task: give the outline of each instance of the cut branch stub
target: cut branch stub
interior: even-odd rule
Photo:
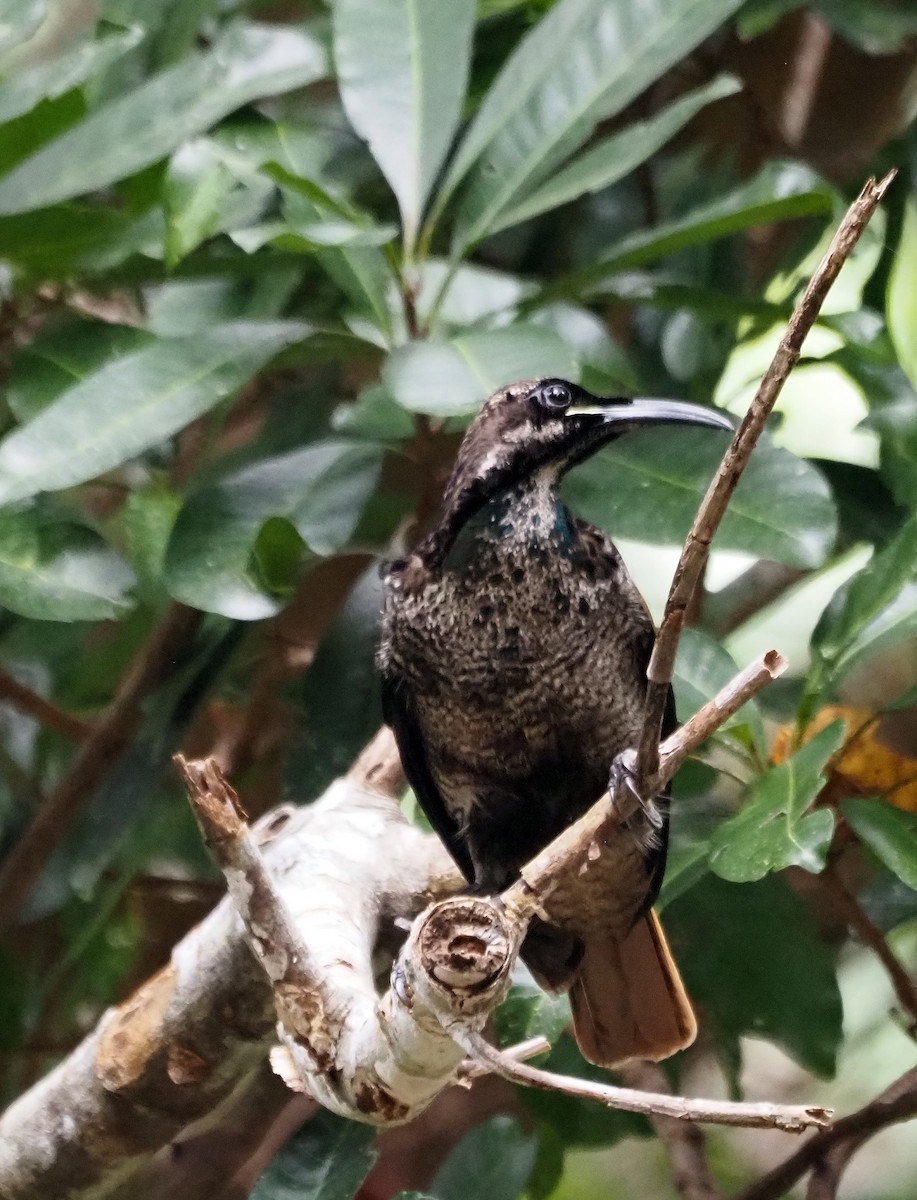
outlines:
[[[458,897],[437,903],[427,913],[419,929],[418,942],[423,968],[436,980],[452,991],[472,994],[491,989],[511,963],[511,953],[518,939],[505,916],[493,902],[483,898]]]

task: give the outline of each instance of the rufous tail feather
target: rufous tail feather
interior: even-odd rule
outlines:
[[[591,934],[585,941],[585,950],[579,972],[570,990],[575,1036],[583,1055],[594,1064],[611,1068],[632,1059],[662,1060],[694,1042],[697,1030],[695,1015],[655,911],[648,912],[621,941],[606,933]]]

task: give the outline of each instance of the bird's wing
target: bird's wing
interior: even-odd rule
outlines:
[[[418,720],[403,682],[386,671],[382,678],[382,697],[383,719],[393,730],[405,774],[426,817],[469,882],[474,882],[474,869],[468,849],[460,834],[459,825],[450,814],[431,773]]]

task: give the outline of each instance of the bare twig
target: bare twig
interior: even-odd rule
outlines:
[[[3,667],[0,667],[0,700],[9,703],[27,715],[32,717],[42,725],[59,733],[71,740],[80,741],[89,734],[91,727],[89,723],[65,711],[23,683]]]
[[[782,1106],[767,1102],[747,1103],[689,1098],[613,1086],[546,1071],[516,1061],[489,1044],[480,1034],[459,1027],[449,1030],[467,1052],[489,1066],[493,1072],[519,1084],[599,1102],[616,1109],[686,1121],[755,1128],[775,1128],[790,1132],[800,1132],[807,1128],[825,1126],[830,1120],[830,1110],[816,1106]]]
[[[708,1158],[705,1133],[698,1124],[677,1120],[667,1116],[651,1115],[650,1121],[667,1154],[672,1168],[674,1185],[682,1200],[722,1200],[722,1193],[713,1176]],[[643,1091],[661,1094],[672,1094],[666,1074],[655,1062],[633,1062],[618,1069],[625,1084]]]
[[[870,179],[843,219],[828,250],[795,309],[773,359],[696,514],[673,579],[659,633],[649,665],[646,704],[636,760],[637,786],[643,796],[653,795],[647,784],[658,771],[659,738],[679,641],[686,614],[704,570],[711,543],[731,497],[784,384],[800,356],[802,345],[820,310],[827,293],[896,174],[893,170],[880,182]]]
[[[877,1097],[856,1112],[838,1120],[833,1126],[818,1133],[772,1171],[756,1181],[734,1200],[779,1200],[811,1169],[823,1170],[822,1165],[829,1156],[837,1155],[845,1163],[864,1142],[884,1128],[917,1116],[917,1066],[904,1073]]]
[[[892,950],[882,931],[869,917],[854,894],[850,892],[838,874],[834,866],[830,865],[818,878],[821,884],[837,907],[845,921],[875,954],[887,972],[899,1003],[908,1015],[908,1031],[912,1037],[917,1036],[917,984]]]
[[[140,701],[177,667],[182,665],[198,626],[201,613],[177,603],[171,605],[142,650],[133,661],[108,708],[102,713],[81,745],[55,788],[0,867],[0,929],[10,922],[26,899],[48,859],[63,839],[109,770],[113,761],[127,746],[143,719]]]

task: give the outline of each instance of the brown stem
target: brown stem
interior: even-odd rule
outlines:
[[[671,1163],[674,1186],[682,1200],[723,1200],[723,1194],[713,1176],[707,1154],[706,1136],[699,1125],[660,1115],[652,1115],[649,1119]],[[664,1094],[672,1094],[664,1071],[654,1062],[633,1062],[619,1069],[619,1073],[626,1084],[642,1091]]]
[[[737,1196],[733,1200],[779,1200],[810,1170],[825,1171],[821,1165],[830,1154],[846,1155],[844,1162],[869,1138],[884,1128],[917,1116],[917,1066],[902,1075],[883,1092],[856,1112],[835,1122],[833,1126],[818,1133],[784,1161]]]
[[[636,764],[637,785],[642,795],[654,795],[646,786],[658,769],[660,733],[672,678],[679,639],[691,601],[708,560],[710,546],[728,504],[784,384],[800,356],[802,345],[820,310],[825,297],[893,179],[896,172],[892,171],[880,182],[870,179],[843,219],[826,254],[809,283],[791,317],[782,340],[698,510],[681,555],[666,603],[664,615],[647,673],[647,694]]]
[[[0,700],[8,702],[43,725],[74,741],[80,741],[88,735],[91,729],[90,724],[60,708],[24,684],[4,668],[0,666]]]
[[[0,867],[0,929],[8,925],[24,902],[46,863],[63,839],[119,755],[125,750],[142,721],[141,700],[183,662],[199,623],[201,614],[180,604],[172,604],[144,647],[132,662],[108,708],[102,713],[80,746],[61,779]]]
[[[875,954],[887,972],[899,1003],[909,1016],[909,1032],[912,1037],[917,1036],[917,985],[889,945],[881,929],[873,922],[860,904],[856,896],[847,888],[834,867],[829,866],[818,878],[847,923]]]

